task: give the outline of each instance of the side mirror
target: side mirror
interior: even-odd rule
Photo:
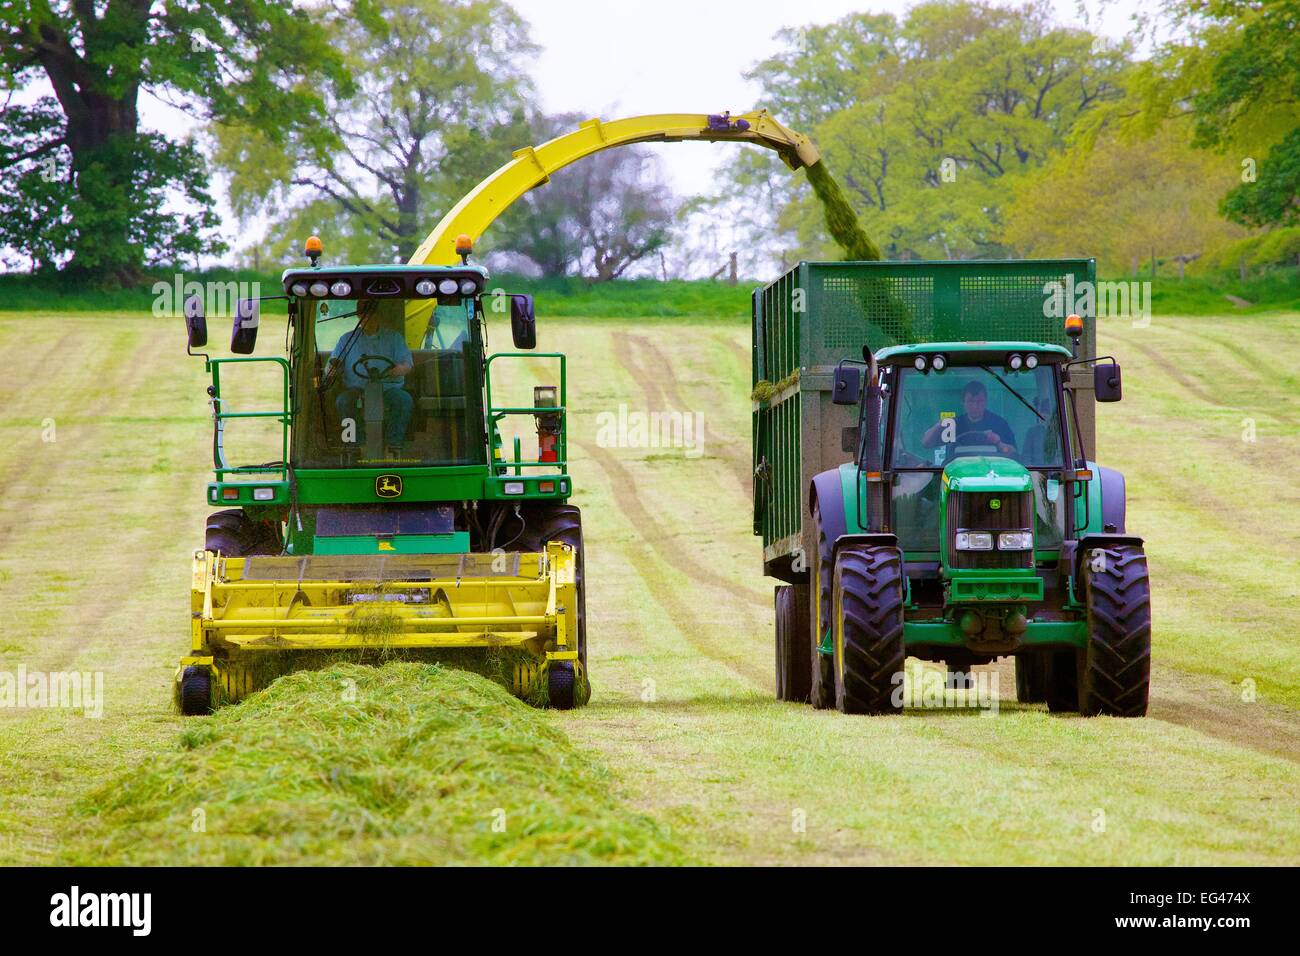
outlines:
[[[1098,364],[1093,367],[1095,399],[1099,402],[1116,402],[1121,400],[1122,394],[1120,366],[1115,362],[1105,364]]]
[[[241,299],[236,302],[230,349],[235,354],[251,354],[254,350],[260,317],[260,302],[255,299]]]
[[[510,297],[511,324],[514,348],[522,350],[530,350],[536,348],[536,323],[533,296],[525,294],[515,294]]]
[[[202,296],[194,295],[185,299],[182,310],[186,325],[188,340],[188,348],[193,349],[204,347],[207,343],[208,334]]]
[[[840,364],[836,367],[833,380],[832,403],[836,405],[856,405],[860,398],[862,376],[859,367]]]

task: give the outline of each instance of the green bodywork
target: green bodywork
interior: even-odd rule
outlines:
[[[309,339],[298,325],[317,321],[316,298],[302,300],[288,292],[289,317],[296,331],[290,357],[207,358],[214,423],[214,480],[207,485],[207,500],[212,507],[241,508],[254,520],[284,521],[287,554],[464,553],[470,551],[470,534],[317,537],[312,506],[369,505],[418,502],[565,501],[572,495],[572,483],[567,471],[567,387],[565,355],[555,352],[506,352],[484,355],[481,333],[472,337],[473,359],[481,363],[484,464],[350,466],[346,467],[295,467],[291,457],[294,430],[303,411],[294,394],[301,391],[301,364],[312,357],[304,353]],[[493,405],[492,368],[497,362],[555,358],[559,363],[558,405],[545,407]],[[242,419],[273,419],[282,429],[282,457],[277,463],[233,466],[225,461],[221,441],[226,423]],[[479,276],[484,284],[488,274],[479,268],[390,265],[336,266],[287,270],[282,277],[287,293],[295,281],[309,282],[321,275],[333,278],[387,276],[414,284],[415,278]],[[255,363],[276,365],[284,382],[278,408],[228,410],[224,372]],[[556,459],[544,461],[523,457],[517,437],[511,449],[504,446],[501,424],[510,417],[548,415],[559,421]],[[400,494],[380,495],[380,482],[387,477],[400,478]],[[482,291],[473,297],[473,322],[485,322]]]

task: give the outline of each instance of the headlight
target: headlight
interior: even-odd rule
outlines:
[[[1038,366],[1039,360],[1035,354],[1031,354],[1025,357],[1025,367],[1032,370]]]
[[[341,298],[346,297],[351,293],[352,289],[351,285],[344,281],[337,281],[331,286],[330,290],[333,295]]]
[[[472,279],[466,279],[461,281],[459,288],[461,294],[465,296],[471,296],[477,293],[477,285]]]
[[[328,293],[329,289],[326,283],[322,281],[318,281],[311,284],[310,288],[310,292],[312,296],[319,298],[325,297]]]
[[[993,536],[991,532],[957,532],[955,536],[955,546],[957,550],[980,551],[993,550]]]
[[[290,287],[292,294],[298,297],[305,297],[308,292],[308,287],[305,283],[299,282]]]
[[[998,549],[1005,551],[1020,551],[1033,549],[1033,533],[1029,531],[1003,532],[998,535]]]
[[[946,366],[946,358],[942,355],[934,355],[930,364],[935,371],[942,371]]]
[[[439,292],[445,296],[452,296],[457,294],[459,287],[458,281],[453,278],[448,278],[441,281],[438,286]]]
[[[925,371],[927,364],[925,356],[919,354],[914,361],[914,367],[919,371]]]
[[[1022,356],[1018,354],[1012,354],[1008,359],[1008,365],[1013,370],[1019,370],[1023,364]]]
[[[416,283],[415,288],[417,294],[426,296],[433,295],[436,290],[436,285],[431,279],[421,279]]]
[[[275,492],[273,488],[255,488],[253,491],[253,499],[259,501],[266,501],[273,500],[275,496]]]
[[[503,492],[507,495],[523,495],[525,486],[523,482],[507,482],[503,484]]]

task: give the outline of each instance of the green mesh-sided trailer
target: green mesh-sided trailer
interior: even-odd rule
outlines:
[[[920,342],[1016,340],[1068,345],[1058,304],[1064,304],[1067,315],[1084,282],[1095,283],[1094,259],[1028,260],[909,262],[802,262],[753,295],[753,375],[754,533],[762,537],[765,574],[790,582],[803,579],[803,558],[816,543],[805,539],[808,527],[808,489],[813,475],[851,459],[856,442],[856,408],[831,404],[833,368],[843,359],[861,359],[864,343],[876,351],[885,346]],[[1093,402],[1079,402],[1080,429],[1089,449],[1095,449]],[[1088,320],[1080,351],[1083,357],[1095,356],[1095,323]],[[1072,380],[1083,398],[1091,391],[1091,374],[1084,369]]]

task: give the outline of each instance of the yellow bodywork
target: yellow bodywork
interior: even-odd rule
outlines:
[[[237,700],[258,687],[269,657],[280,661],[299,652],[401,652],[485,648],[517,651],[513,677],[516,692],[525,696],[550,660],[578,661],[575,551],[566,545],[551,542],[544,552],[483,555],[404,555],[387,558],[337,556],[324,560],[338,566],[352,561],[377,572],[370,576],[329,579],[320,575],[314,558],[228,558],[210,551],[195,551],[191,594],[192,646],[176,676],[192,665],[210,667],[225,700]],[[268,569],[299,568],[299,575],[268,576]]]
[[[552,173],[590,154],[614,147],[644,142],[717,141],[747,142],[776,150],[791,170],[815,164],[821,157],[811,139],[782,125],[763,109],[728,117],[733,126],[743,119],[748,129],[710,127],[708,114],[653,114],[606,121],[592,119],[581,123],[577,129],[538,146],[516,150],[509,161],[466,194],[442,219],[411,256],[409,264],[456,265],[461,261],[455,250],[456,237],[466,233],[476,245],[490,224],[510,205],[531,189],[546,183]],[[425,332],[433,301],[409,303],[406,321],[408,342],[418,342]]]

